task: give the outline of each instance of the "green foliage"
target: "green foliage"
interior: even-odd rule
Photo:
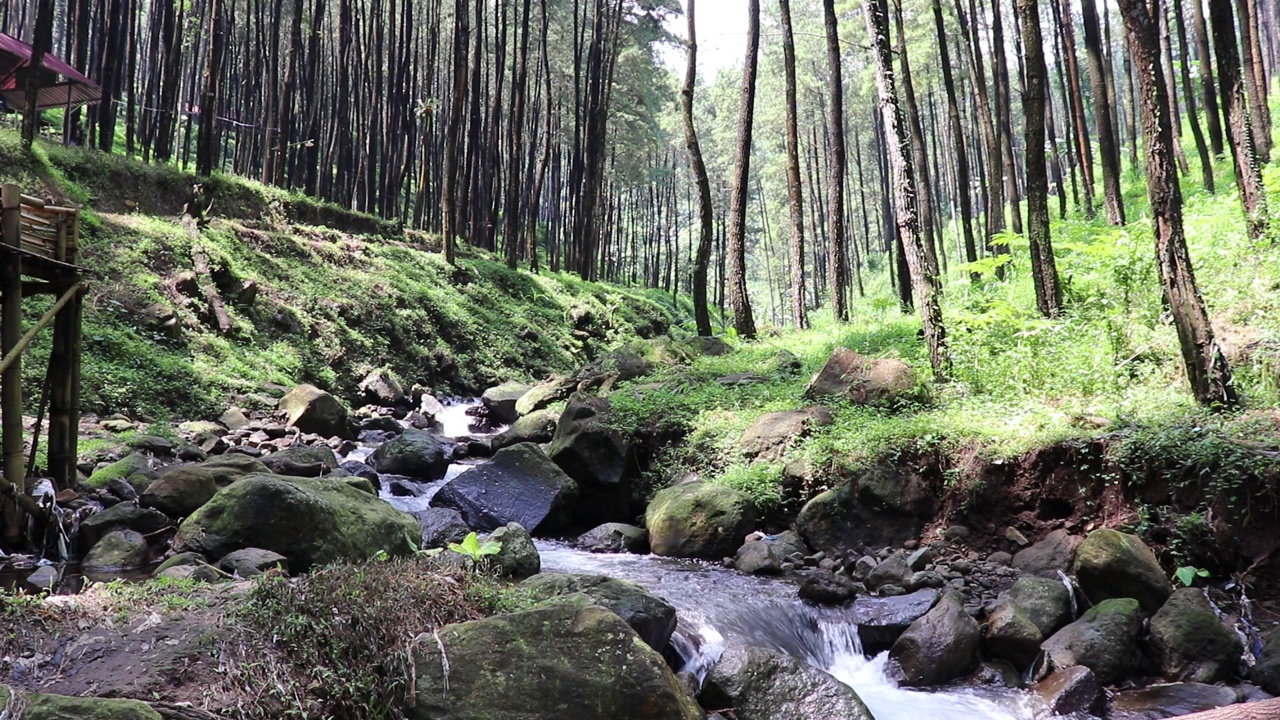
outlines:
[[[782,491],[783,467],[780,463],[760,462],[748,464],[738,462],[724,468],[709,481],[713,483],[726,486],[741,491],[750,497],[761,514],[767,514],[777,509],[784,499]]]
[[[502,547],[501,542],[487,539],[482,544],[479,540],[477,534],[473,531],[466,536],[461,543],[448,543],[448,549],[465,557],[475,563],[481,562],[485,557],[499,553]]]
[[[1207,569],[1190,566],[1181,566],[1176,569],[1174,575],[1177,580],[1182,583],[1184,587],[1191,587],[1195,582],[1197,578],[1203,579],[1207,579],[1212,575]]]

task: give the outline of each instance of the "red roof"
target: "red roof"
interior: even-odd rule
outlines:
[[[37,109],[62,107],[98,102],[101,98],[101,91],[98,85],[56,56],[45,53],[41,70],[41,85],[37,97]],[[0,33],[0,95],[11,108],[21,111],[26,109],[26,71],[31,64],[32,46],[5,33]]]

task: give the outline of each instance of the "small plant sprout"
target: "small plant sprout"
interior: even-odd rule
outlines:
[[[1174,576],[1186,587],[1191,587],[1197,578],[1204,578],[1206,579],[1210,577],[1210,573],[1207,569],[1190,566],[1181,566],[1175,570]]]
[[[448,549],[469,558],[472,562],[477,563],[487,556],[497,554],[501,549],[501,543],[493,540],[485,540],[482,544],[475,532],[470,532],[461,543],[449,543]]]

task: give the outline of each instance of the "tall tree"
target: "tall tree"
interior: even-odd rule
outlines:
[[[461,173],[459,165],[459,149],[464,121],[463,115],[466,101],[468,81],[467,53],[470,33],[467,0],[455,0],[454,5],[455,20],[452,59],[452,90],[444,142],[444,153],[442,173],[441,206],[442,227],[441,238],[444,258],[451,266],[455,261],[455,240],[460,224],[459,209],[457,205],[458,186],[457,181]]]
[[[789,248],[789,263],[790,267],[789,292],[792,320],[797,328],[808,328],[808,322],[804,288],[805,262],[804,205],[799,154],[795,47],[790,4],[790,0],[779,0],[781,21],[783,32],[786,120],[787,185],[791,224]]]
[[[885,0],[863,0],[864,17],[874,58],[877,91],[887,145],[894,208],[903,251],[908,267],[935,378],[941,380],[946,378],[950,371],[950,361],[940,303],[940,287],[936,273],[929,268],[918,226],[916,207],[916,185],[908,138],[905,133],[903,115],[898,102],[893,71]]]
[[[686,14],[688,23],[687,62],[684,84],[681,92],[686,146],[697,186],[699,209],[699,240],[696,252],[692,291],[697,331],[700,336],[711,336],[712,330],[708,305],[707,286],[713,239],[713,211],[709,178],[695,127],[693,110],[697,71],[696,6],[695,0],[687,0]]]
[[[911,71],[902,16],[902,0],[893,0],[892,10],[898,42],[898,54],[901,82],[901,89],[913,156],[913,164],[921,186],[927,190],[917,195],[919,219],[927,260],[937,273],[938,263],[934,227],[935,211],[931,194],[927,189],[933,187],[928,164],[924,134]]]
[[[1181,3],[1173,2],[1171,8],[1174,18],[1174,27],[1177,34],[1180,57],[1179,68],[1184,100],[1186,104],[1188,119],[1200,161],[1202,174],[1202,181],[1206,190],[1211,193],[1215,192],[1213,161],[1201,127],[1196,103],[1194,87],[1190,75],[1191,54],[1188,47],[1187,38]]]
[[[1201,80],[1206,113],[1206,123],[1208,130],[1213,154],[1216,158],[1224,153],[1224,135],[1222,130],[1216,86],[1214,80],[1209,31],[1206,24],[1203,6],[1204,0],[1189,0],[1193,13],[1193,29],[1195,34],[1199,76]]]
[[[1185,368],[1197,401],[1204,406],[1233,406],[1239,401],[1229,367],[1215,339],[1206,308],[1197,286],[1185,240],[1182,218],[1182,198],[1175,165],[1169,103],[1161,66],[1156,23],[1145,0],[1119,0],[1132,56],[1137,66],[1141,89],[1143,130],[1146,141],[1146,159],[1148,194],[1156,237],[1158,264],[1163,286],[1179,337]]]
[[[1086,50],[1089,63],[1089,71],[1096,117],[1096,126],[1103,173],[1104,202],[1108,223],[1115,225],[1125,225],[1125,215],[1120,180],[1121,166],[1118,134],[1115,125],[1111,98],[1112,94],[1108,88],[1109,72],[1104,58],[1101,33],[1095,0],[1081,0]]]
[[[952,139],[952,151],[955,155],[956,183],[956,196],[955,201],[959,211],[966,263],[974,263],[978,260],[971,218],[971,201],[969,194],[971,183],[963,130],[947,42],[940,0],[932,0],[933,13],[947,103],[948,120]],[[981,277],[976,273],[971,273],[971,280],[975,282]]]
[[[1266,201],[1251,123],[1246,104],[1234,19],[1230,0],[1209,0],[1209,18],[1212,28],[1217,65],[1222,117],[1234,161],[1235,172],[1250,238],[1259,239],[1265,234],[1268,223]]]
[[[1048,183],[1045,149],[1045,109],[1047,89],[1047,73],[1037,0],[1017,0],[1025,58],[1025,89],[1023,101],[1026,151],[1026,166],[1028,210],[1028,232],[1033,280],[1039,312],[1046,317],[1057,317],[1062,311],[1062,296],[1051,243],[1048,204]]]
[[[746,242],[747,206],[750,192],[749,181],[758,60],[760,0],[748,0],[748,39],[743,74],[731,201],[728,244],[729,301],[734,315],[734,328],[741,338],[754,338],[756,330],[747,290],[746,275]]]
[[[37,15],[33,31],[32,50],[25,91],[26,110],[23,118],[22,133],[22,142],[27,148],[31,147],[38,132],[40,112],[38,108],[38,98],[45,54],[52,50],[53,0],[38,0]]]
[[[1270,114],[1267,102],[1266,81],[1262,63],[1261,50],[1257,37],[1259,26],[1256,10],[1258,0],[1236,0],[1244,85],[1247,96],[1255,148],[1259,162],[1266,165],[1270,160]]]
[[[221,97],[220,89],[222,60],[224,52],[225,34],[224,22],[220,0],[208,0],[208,12],[209,52],[205,67],[202,95],[200,105],[200,130],[197,149],[196,168],[197,175],[206,176],[212,175],[215,165],[215,156],[219,151],[217,124],[218,107]]]
[[[849,317],[846,296],[847,276],[847,235],[845,217],[845,191],[847,157],[845,139],[844,103],[842,62],[834,0],[822,0],[824,22],[829,69],[829,128],[831,144],[827,210],[830,232],[827,247],[827,274],[833,316],[837,322],[847,321]]]
[[[1092,147],[1084,104],[1084,95],[1079,71],[1078,54],[1076,49],[1074,25],[1070,9],[1070,0],[1052,0],[1059,11],[1055,16],[1063,51],[1070,90],[1071,113],[1073,121],[1084,196],[1085,217],[1091,219],[1095,216],[1094,196],[1095,180]]]

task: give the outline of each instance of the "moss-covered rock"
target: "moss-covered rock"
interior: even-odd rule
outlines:
[[[111,480],[120,479],[128,481],[139,491],[143,490],[150,481],[150,477],[146,475],[152,467],[152,461],[145,453],[133,452],[110,464],[94,471],[85,482],[90,486],[98,489],[105,488]]]
[[[1280,696],[1280,625],[1271,630],[1264,640],[1261,653],[1250,673],[1250,680],[1269,693]]]
[[[140,501],[145,506],[154,508],[171,517],[181,518],[189,515],[211,499],[219,490],[214,474],[200,465],[175,465],[162,470],[141,494]]]
[[[578,546],[591,552],[621,553],[625,552],[643,554],[649,551],[647,529],[623,523],[603,523],[581,535],[575,541]]]
[[[1233,676],[1240,661],[1243,647],[1238,637],[1220,621],[1202,590],[1191,588],[1183,588],[1173,593],[1165,604],[1150,620],[1149,643],[1163,674],[1170,679],[1198,683],[1212,683],[1226,680]]]
[[[534,443],[543,443],[550,442],[554,436],[559,417],[558,413],[549,409],[542,409],[522,416],[516,420],[505,430],[492,439],[491,446],[495,451],[521,443],[529,442]]]
[[[856,404],[877,405],[889,405],[911,398],[917,390],[918,380],[912,368],[901,360],[893,359],[870,359],[847,348],[837,347],[825,365],[811,380],[805,391],[805,397],[810,399],[839,398]]]
[[[1024,670],[1030,666],[1039,654],[1043,635],[1026,610],[1013,600],[1007,600],[999,605],[988,619],[984,636],[984,644],[991,657],[1007,660],[1020,670]]]
[[[698,482],[689,482],[670,487],[657,493],[648,507],[645,517],[652,553],[663,556],[701,558],[721,558],[733,555],[747,534],[755,529],[756,520],[754,504],[747,495],[731,488]]]
[[[149,560],[149,547],[144,537],[135,531],[122,529],[107,533],[93,546],[85,557],[82,564],[86,570],[99,571],[111,571],[144,567]]]
[[[252,474],[269,474],[270,470],[260,461],[242,453],[229,453],[213,457],[202,463],[202,467],[212,473],[217,484],[220,488],[228,485],[244,476]]]
[[[676,609],[667,602],[631,582],[600,575],[560,573],[540,573],[525,580],[520,586],[531,593],[535,600],[542,601],[573,594],[582,594],[593,604],[608,608],[618,614],[650,647],[659,652],[663,651],[676,627]]]
[[[416,520],[383,501],[346,483],[343,478],[304,478],[268,475],[249,475],[226,488],[182,523],[172,545],[176,551],[192,550],[217,559],[241,548],[255,547],[270,550],[288,558],[291,571],[297,572],[339,560],[364,561],[382,552],[395,556],[411,554],[420,532]]]
[[[529,384],[513,381],[507,381],[497,386],[489,388],[482,394],[481,400],[491,419],[498,423],[507,424],[514,422],[519,416],[516,409],[517,401],[532,388]]]
[[[578,382],[572,377],[567,375],[556,375],[532,387],[516,401],[515,408],[517,415],[524,416],[545,409],[553,403],[567,399],[576,387]]]
[[[606,522],[632,520],[638,509],[635,505],[628,468],[632,455],[631,443],[608,423],[613,409],[609,399],[576,394],[568,403],[560,417],[547,454],[579,484],[580,500],[575,519],[581,525],[588,526]]]
[[[499,576],[520,579],[537,574],[541,568],[541,558],[528,531],[517,523],[512,522],[495,530],[488,536],[489,540],[499,543],[500,547],[499,552],[486,559],[488,567],[496,572]]]
[[[136,700],[62,696],[58,695],[32,694],[26,697],[27,706],[22,715],[22,720],[162,720],[161,715],[146,704]]]
[[[133,530],[145,535],[161,530],[173,524],[173,520],[163,513],[153,508],[143,508],[132,502],[123,502],[86,517],[80,524],[81,533],[88,542],[95,543],[103,534],[112,529],[123,528]]]
[[[540,720],[544,718],[572,718],[576,720],[700,720],[706,716],[691,696],[685,693],[663,659],[613,612],[604,608],[560,604],[447,626],[413,644],[417,702],[405,714],[411,720]]]
[[[1091,533],[1077,549],[1073,570],[1085,595],[1095,602],[1117,598],[1135,598],[1145,613],[1152,614],[1159,610],[1171,594],[1172,587],[1153,552],[1138,537],[1109,529],[1100,529]]]
[[[899,545],[903,542],[917,537],[925,522],[931,518],[936,507],[936,501],[927,483],[918,475],[893,467],[877,465],[861,471],[845,482],[810,499],[797,515],[794,525],[796,530],[813,549],[827,552],[842,551],[864,545]]]
[[[295,445],[286,449],[264,456],[261,461],[272,474],[308,477],[316,477],[329,474],[339,468],[339,463],[333,450],[324,445]]]
[[[1022,608],[1044,637],[1048,637],[1073,620],[1071,596],[1062,580],[1029,576],[1019,578],[1009,590],[1009,598]]]
[[[1080,619],[1064,627],[1043,643],[1042,648],[1045,652],[1053,669],[1063,669],[1077,665],[1084,665],[1092,670],[1100,683],[1109,684],[1129,675],[1137,669],[1140,658],[1138,643],[1143,618],[1140,603],[1132,598],[1106,600],[1087,611]]]
[[[449,463],[445,446],[438,438],[426,431],[411,429],[378,447],[370,457],[369,463],[380,473],[402,475],[427,480],[436,480],[444,477],[448,469]]]
[[[318,434],[327,437],[347,437],[350,433],[347,409],[339,400],[329,393],[309,384],[303,384],[295,387],[280,399],[278,407],[288,414],[288,424],[299,428],[302,432]]]
[[[873,720],[872,715],[852,688],[824,672],[788,655],[764,648],[737,645],[727,648],[707,677],[703,697],[710,707],[733,707],[737,720]]]

